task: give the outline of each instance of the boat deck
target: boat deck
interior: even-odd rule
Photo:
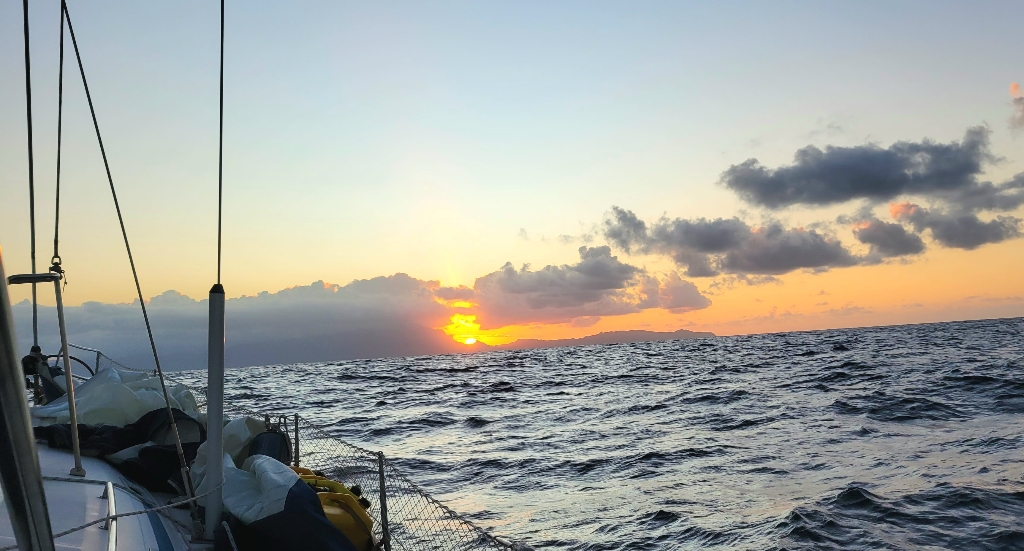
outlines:
[[[120,514],[143,510],[164,504],[166,497],[152,495],[123,476],[112,466],[100,459],[83,457],[82,462],[87,474],[84,478],[70,476],[69,472],[74,463],[72,454],[66,451],[52,449],[41,443],[36,443],[52,529],[57,534],[112,514],[111,505],[105,494],[110,482],[113,490],[113,512]],[[108,528],[101,522],[55,539],[56,548],[61,550],[106,551],[183,551],[191,548],[187,540],[171,520],[156,511],[115,519]],[[17,546],[7,511],[6,501],[0,500],[0,549]],[[182,522],[188,519],[187,511],[172,510],[163,513]]]

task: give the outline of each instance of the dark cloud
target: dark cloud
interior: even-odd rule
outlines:
[[[983,127],[969,128],[961,142],[939,143],[926,139],[919,142],[900,141],[885,149],[875,145],[846,147],[828,146],[823,150],[811,145],[796,151],[793,164],[773,169],[767,168],[753,158],[729,168],[722,174],[720,182],[748,202],[773,209],[799,204],[822,206],[858,199],[881,202],[893,199],[901,195],[947,195],[976,184],[985,164],[995,160],[989,149],[990,131]]]
[[[361,280],[342,286],[317,282],[272,293],[229,299],[227,303],[226,363],[230,366],[326,361],[356,358],[433,354],[461,351],[465,348],[434,327],[442,327],[453,312],[435,300],[438,282],[417,280],[404,274]],[[101,349],[109,355],[129,365],[147,369],[154,367],[138,304],[109,304],[90,302],[65,309],[70,341]],[[163,366],[168,369],[202,369],[206,367],[208,301],[196,301],[172,290],[151,299],[148,308]],[[40,310],[41,341],[45,351],[53,353],[60,347],[54,308],[45,307]],[[22,349],[27,351],[31,335],[31,306],[24,300],[13,307]]]
[[[726,253],[721,262],[723,271],[738,273],[779,275],[799,269],[826,270],[830,268],[851,266],[858,263],[859,259],[846,250],[841,242],[812,230],[797,229],[786,229],[776,222],[765,227],[755,229],[741,247]]]
[[[632,253],[635,248],[641,248],[640,252],[644,252],[648,244],[648,236],[646,223],[638,218],[633,212],[616,206],[612,206],[612,218],[606,219],[604,223],[604,236],[615,246],[628,253]]]
[[[607,292],[623,289],[639,272],[638,268],[621,262],[612,255],[609,247],[583,247],[579,249],[581,260],[576,265],[548,266],[533,272],[527,264],[520,270],[516,270],[511,263],[506,263],[500,270],[477,279],[474,288],[477,298],[482,300],[487,293],[496,291],[503,295],[523,296],[530,308],[554,307],[558,308],[578,306],[600,300]]]
[[[535,271],[527,265],[518,270],[508,262],[500,270],[478,278],[474,285],[474,297],[478,310],[478,320],[484,328],[527,323],[564,323],[575,319],[632,313],[651,308],[663,307],[675,310],[704,308],[711,304],[691,283],[669,277],[664,284],[641,269],[622,262],[612,254],[609,246],[591,247],[579,247],[580,261],[573,265],[547,266]]]
[[[1009,211],[1017,208],[1024,204],[1024,173],[1020,173],[1010,180],[999,185],[995,185],[989,182],[973,183],[965,186],[944,198],[950,209],[963,213],[968,213],[987,210],[992,211]]]
[[[854,227],[853,233],[857,240],[870,246],[867,258],[870,263],[881,262],[883,259],[902,256],[919,254],[925,251],[924,241],[917,235],[907,231],[902,224],[885,222],[872,217],[857,223]]]
[[[931,210],[908,202],[891,205],[891,213],[896,220],[909,222],[918,233],[929,229],[934,240],[944,246],[968,250],[972,250],[986,244],[997,243],[1021,236],[1021,219],[1010,216],[999,216],[986,222],[973,213],[950,213]]]
[[[605,236],[616,246],[628,252],[663,254],[670,257],[680,266],[687,266],[686,275],[693,277],[707,277],[722,274],[780,275],[798,269],[823,270],[857,264],[860,260],[853,255],[837,240],[817,231],[798,228],[784,228],[780,223],[772,223],[760,228],[753,228],[737,218],[708,220],[703,218],[692,220],[663,218],[649,227],[630,211],[613,206],[611,217],[605,221]]]

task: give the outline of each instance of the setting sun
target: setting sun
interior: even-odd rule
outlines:
[[[472,345],[476,343],[477,341],[478,340],[472,337],[469,337],[463,342],[467,345]]]

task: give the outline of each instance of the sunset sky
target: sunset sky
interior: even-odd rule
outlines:
[[[1015,316],[1024,314],[1024,108],[1018,3],[616,2],[416,3],[228,2],[225,79],[224,285],[240,310],[268,315],[310,301],[327,310],[302,329],[330,336],[332,324],[363,328],[384,340],[403,338],[396,325],[446,331],[450,339],[498,344],[521,338],[566,338],[622,329],[703,330],[729,334]],[[215,279],[219,6],[210,2],[76,2],[68,2],[145,295],[197,306]],[[132,302],[135,292],[70,43],[66,51],[60,252],[68,275],[67,304]],[[28,207],[21,3],[0,1],[0,237],[7,273],[28,272]],[[59,1],[31,4],[39,267],[44,270],[52,253]],[[13,288],[15,302],[27,298],[27,288]]]

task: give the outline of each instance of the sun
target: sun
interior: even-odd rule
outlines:
[[[463,342],[467,345],[472,345],[476,343],[477,341],[478,340],[472,337],[469,337]]]

